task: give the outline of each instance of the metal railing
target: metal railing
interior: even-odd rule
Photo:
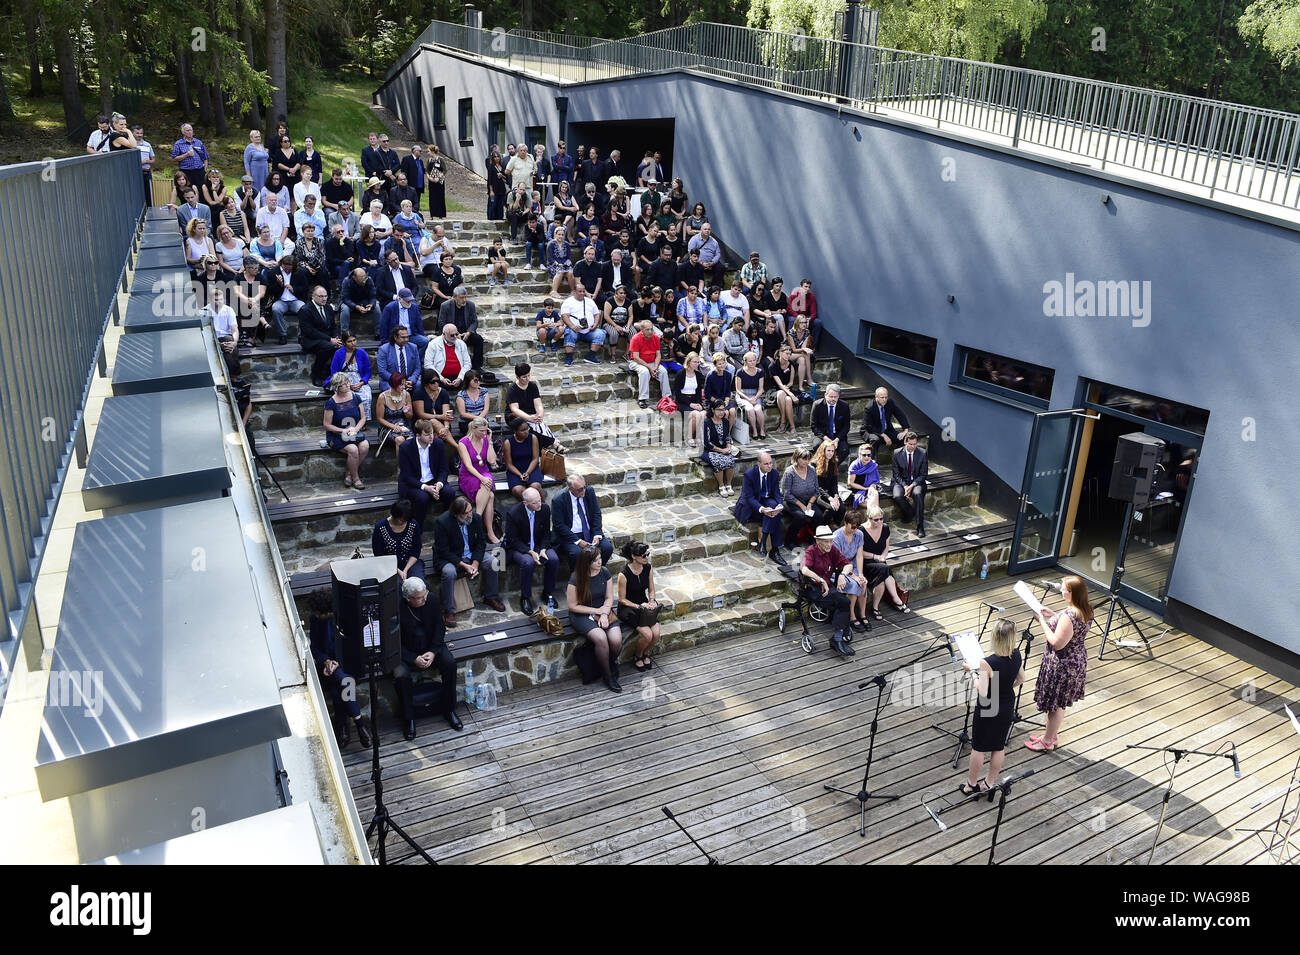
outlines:
[[[7,421],[0,461],[0,608],[6,613],[8,628],[0,642],[0,676],[9,676],[20,640],[31,637],[34,620],[33,586],[47,540],[53,503],[57,500],[82,417],[101,341],[143,211],[143,191],[137,152],[130,151],[0,167],[0,217],[5,237],[0,246],[0,397]]]
[[[1300,115],[1196,97],[986,63],[818,38],[711,23],[683,25],[617,41],[530,31],[492,32],[435,20],[387,73],[386,86],[424,45],[447,47],[565,83],[677,70],[695,71],[874,111],[933,121],[936,125],[976,130],[1005,140],[1013,147],[1056,151],[1109,166],[1141,172],[1274,205],[1300,209]]]

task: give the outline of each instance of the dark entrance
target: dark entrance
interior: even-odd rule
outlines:
[[[589,122],[569,122],[566,134],[566,141],[570,154],[585,160],[587,151],[593,146],[597,147],[601,159],[607,159],[612,149],[621,150],[620,173],[631,186],[635,186],[636,170],[648,150],[661,152],[665,175],[670,181],[674,174],[672,169],[675,120],[671,118],[627,121]]]

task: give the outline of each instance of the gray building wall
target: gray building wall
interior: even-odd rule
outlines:
[[[1292,480],[1300,460],[1294,410],[1300,377],[1300,349],[1291,313],[1300,291],[1296,262],[1300,233],[1279,224],[988,146],[713,79],[677,73],[556,88],[452,55],[425,51],[378,94],[411,126],[416,75],[423,75],[428,111],[434,85],[446,86],[447,126],[434,140],[449,155],[482,173],[488,113],[505,109],[508,139],[521,142],[525,125],[557,126],[555,96],[567,95],[569,123],[675,117],[674,169],[733,248],[754,246],[789,285],[811,276],[828,333],[856,349],[863,319],[935,337],[939,343],[933,381],[881,367],[879,375],[934,421],[953,418],[957,440],[1016,489],[1024,472],[1033,414],[949,386],[955,346],[966,345],[1055,369],[1052,409],[1072,407],[1082,378],[1097,379],[1211,411],[1201,459],[1168,592],[1170,598],[1299,653],[1289,590],[1299,568]],[[1049,318],[1044,315],[1044,284],[1072,272],[1079,279],[1151,282],[1150,324],[1143,328],[1121,318]],[[475,145],[463,148],[456,140],[457,99],[474,97]],[[1242,437],[1253,421],[1254,441]]]

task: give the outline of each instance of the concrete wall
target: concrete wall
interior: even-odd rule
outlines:
[[[712,221],[731,246],[755,246],[790,286],[805,274],[813,279],[827,330],[854,349],[863,319],[933,336],[939,343],[933,381],[883,368],[880,374],[932,419],[954,418],[957,439],[1013,487],[1021,485],[1033,414],[949,386],[955,346],[969,345],[1056,370],[1051,408],[1072,407],[1082,378],[1096,379],[1211,410],[1209,425],[1168,596],[1299,653],[1289,590],[1300,566],[1291,481],[1300,466],[1294,410],[1300,377],[1300,350],[1292,313],[1300,294],[1300,234],[1275,223],[947,136],[707,78],[676,74],[555,87],[453,56],[425,51],[379,95],[409,123],[416,74],[447,89],[447,127],[436,140],[449,154],[480,172],[489,111],[506,110],[508,137],[519,141],[525,125],[556,125],[555,95],[568,96],[570,123],[674,116],[677,135],[672,173],[684,177],[690,198],[706,201]],[[1150,323],[1138,328],[1127,318],[1049,318],[1044,315],[1044,284],[1072,272],[1080,279],[1151,282]],[[463,149],[455,140],[456,99],[474,96],[475,146]],[[1242,439],[1252,421],[1255,440]]]

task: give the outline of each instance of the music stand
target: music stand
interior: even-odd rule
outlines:
[[[1290,793],[1300,787],[1297,776],[1300,771],[1300,754],[1298,754],[1296,763],[1286,786],[1267,795],[1255,803],[1251,808],[1257,808],[1271,802],[1281,796],[1282,800],[1277,818],[1272,826],[1258,828],[1236,827],[1233,831],[1250,833],[1261,835],[1266,832],[1272,832],[1266,850],[1279,864],[1290,864],[1295,858],[1294,850],[1284,854],[1283,847],[1290,849],[1291,839],[1300,816],[1300,802],[1291,813],[1291,820],[1284,836],[1281,831],[1282,824],[1287,815],[1287,807],[1290,800]],[[1296,733],[1300,736],[1300,721],[1288,705],[1284,704],[1284,708]],[[1278,855],[1274,857],[1275,844],[1278,848]]]
[[[875,708],[869,732],[869,749],[860,789],[856,792],[825,784],[823,789],[855,798],[859,802],[860,816],[860,836],[866,838],[866,811],[871,800],[894,801],[900,799],[901,795],[874,794],[867,788],[874,754],[874,745],[878,731],[879,717],[884,698],[884,691],[890,677],[899,671],[919,662],[943,647],[940,641],[948,639],[942,633],[919,656],[884,674],[877,675],[859,685],[857,689],[861,690],[874,685],[877,689]]]
[[[1148,655],[1153,658],[1152,643],[1134,617],[1123,599],[1118,595],[1125,569],[1125,562],[1130,531],[1136,508],[1131,504],[1127,507],[1122,530],[1114,575],[1108,595],[1109,607],[1098,656],[1098,661],[1103,660],[1117,606],[1124,618],[1124,625],[1130,626],[1137,632]],[[1113,645],[1117,648],[1138,648],[1138,643],[1116,640]],[[1162,638],[1168,634],[1170,628],[1167,626],[1156,639]]]
[[[947,729],[939,723],[932,724],[932,728],[940,732],[954,737],[957,741],[952,762],[954,770],[958,767],[963,748],[973,741],[970,733],[972,712],[972,699],[974,687],[974,680],[968,678],[965,714],[962,728],[960,732]],[[987,608],[979,633],[978,639],[982,647],[982,639],[992,614],[998,608],[988,602],[981,602],[980,606]],[[978,620],[978,609],[976,615]]]
[[[1230,752],[1215,752],[1191,750],[1175,747],[1163,747],[1135,744],[1128,744],[1125,749],[1135,749],[1166,753],[1165,767],[1169,773],[1168,784],[1164,794],[1158,823],[1146,864],[1150,865],[1159,842],[1167,813],[1168,806],[1173,794],[1175,780],[1181,761],[1188,756],[1201,756],[1225,758],[1230,759],[1233,764],[1236,777],[1240,778],[1240,771],[1234,744],[1229,743]],[[1172,764],[1166,759],[1170,755],[1174,756]]]

